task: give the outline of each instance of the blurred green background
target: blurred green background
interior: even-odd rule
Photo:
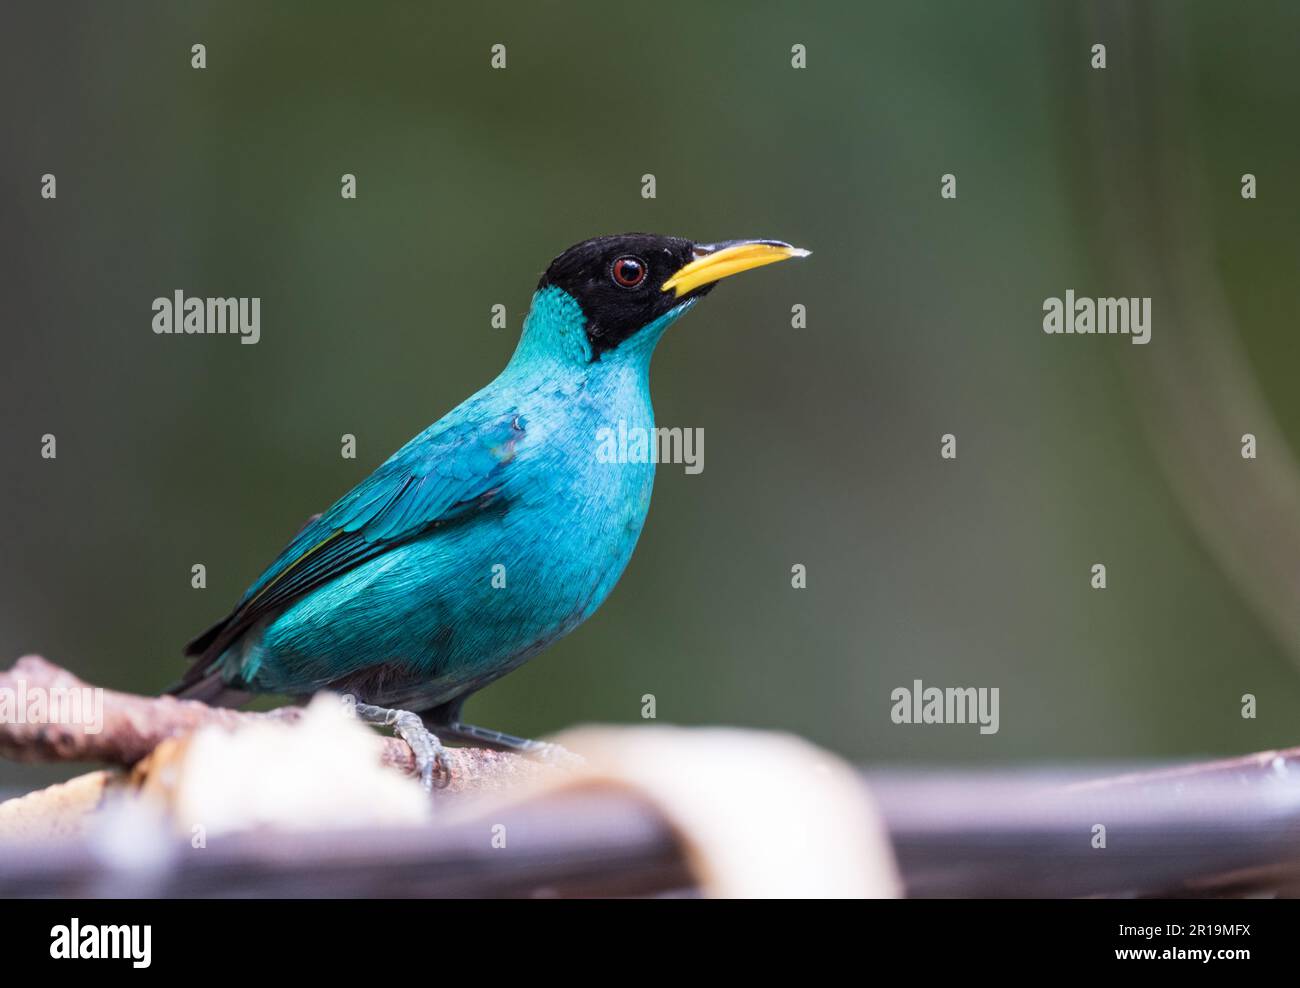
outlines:
[[[1300,236],[1295,3],[661,3],[6,4],[3,14],[3,352],[0,356],[0,663],[37,651],[97,684],[149,693],[181,674],[181,644],[224,613],[298,527],[505,365],[538,273],[566,245],[596,234],[645,229],[703,239],[774,236],[814,249],[814,257],[730,282],[669,334],[655,360],[652,385],[659,424],[705,429],[704,473],[661,466],[651,514],[630,568],[603,610],[570,637],[470,702],[469,720],[533,737],[582,721],[638,722],[643,694],[654,693],[660,721],[793,730],[861,762],[903,765],[1132,760],[1246,751],[1300,742],[1300,666],[1284,615],[1300,566],[1251,493],[1269,475],[1276,509],[1300,433],[1295,267]],[[1043,335],[1041,302],[1065,293],[1153,296],[1153,342]],[[174,292],[262,297],[262,341],[153,335],[151,301]],[[999,687],[1002,730],[892,725],[889,692],[918,678],[928,685]],[[22,787],[72,771],[0,763],[0,786]],[[1256,418],[1217,417],[1205,381],[1222,383]],[[1255,464],[1237,455],[1241,432],[1272,430]],[[1238,353],[1246,375],[1224,385],[1213,347]],[[1231,552],[1261,539],[1279,555],[1258,565]],[[1109,589],[1089,589],[1091,563],[1108,565]],[[940,460],[939,436],[957,434],[959,459]],[[1239,197],[1245,171],[1259,176],[1259,200]],[[492,44],[507,44],[508,69],[489,69]],[[40,459],[41,434],[57,435],[58,460]],[[341,174],[358,176],[358,199],[339,198]],[[1093,43],[1108,44],[1108,68],[1088,67]],[[941,174],[957,175],[958,199],[939,198]],[[507,306],[509,330],[489,327],[492,304]],[[1242,693],[1259,697],[1258,719],[1240,717]],[[341,434],[358,436],[357,459],[339,457]],[[790,589],[794,562],[808,566],[808,589]],[[208,566],[208,589],[190,588],[193,563]],[[39,197],[44,172],[57,175],[57,200]],[[207,45],[207,69],[189,67],[193,43]],[[792,304],[807,305],[808,328],[790,328]],[[656,175],[658,199],[640,198],[642,174]],[[808,69],[790,68],[794,43],[807,45]],[[1205,506],[1206,477],[1229,490]]]

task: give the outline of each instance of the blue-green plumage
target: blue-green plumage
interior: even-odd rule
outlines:
[[[408,443],[297,535],[246,593],[230,616],[190,644],[197,659],[178,692],[211,700],[227,699],[233,691],[305,694],[327,687],[353,693],[366,703],[422,711],[457,707],[461,698],[520,664],[588,618],[610,593],[630,558],[649,508],[654,462],[609,462],[597,452],[602,428],[654,429],[648,379],[651,354],[663,333],[745,254],[737,244],[697,245],[675,238],[629,235],[585,242],[556,259],[535,294],[515,355],[496,379]],[[743,242],[755,250],[795,252],[774,242]]]

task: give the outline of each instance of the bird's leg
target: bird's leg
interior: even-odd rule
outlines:
[[[490,746],[494,748],[521,753],[532,753],[551,746],[546,743],[514,736],[498,731],[455,721],[438,725],[438,730],[446,736],[462,741]]]
[[[430,731],[419,716],[412,712],[360,703],[354,705],[356,716],[365,723],[392,727],[396,733],[406,741],[413,753],[417,770],[424,788],[429,791],[433,788],[435,774],[439,777],[438,788],[445,787],[451,781],[451,772],[446,756],[446,750],[437,736]]]
[[[443,736],[473,744],[486,745],[495,749],[514,752],[556,763],[581,762],[581,757],[556,744],[518,737],[498,731],[464,723],[457,721],[439,724],[436,729]]]
[[[495,749],[530,755],[548,760],[571,760],[577,757],[562,747],[551,743],[522,738],[498,731],[464,723],[460,719],[462,701],[456,701],[430,711],[424,715],[424,723],[441,736],[471,744],[485,745]]]

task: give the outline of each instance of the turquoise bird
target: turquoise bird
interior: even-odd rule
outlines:
[[[246,592],[232,612],[186,646],[194,662],[172,693],[221,705],[239,704],[255,692],[306,696],[325,688],[353,697],[359,718],[391,727],[411,745],[425,787],[447,776],[441,737],[531,752],[546,746],[460,722],[461,706],[470,694],[522,664],[590,617],[612,590],[630,559],[647,514],[654,476],[654,462],[615,462],[597,453],[607,429],[654,430],[649,384],[650,357],[665,330],[726,276],[808,253],[776,240],[744,240],[705,245],[665,235],[629,234],[585,240],[556,257],[539,282],[514,355],[498,378],[404,445],[373,473],[305,526]]]

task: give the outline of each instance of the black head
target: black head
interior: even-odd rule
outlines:
[[[734,240],[716,243],[697,243],[680,238],[639,233],[594,238],[573,246],[554,260],[538,284],[538,289],[554,286],[563,290],[579,303],[587,322],[585,329],[593,359],[623,342],[643,328],[688,301],[706,295],[719,280],[750,269],[790,258],[807,256],[809,252],[776,240]]]
[[[553,261],[537,285],[539,289],[553,285],[565,291],[579,303],[587,320],[586,333],[594,358],[611,349],[691,297],[704,296],[713,286],[712,282],[682,296],[663,290],[664,282],[696,258],[696,244],[682,238],[638,233],[593,238],[571,247]]]

